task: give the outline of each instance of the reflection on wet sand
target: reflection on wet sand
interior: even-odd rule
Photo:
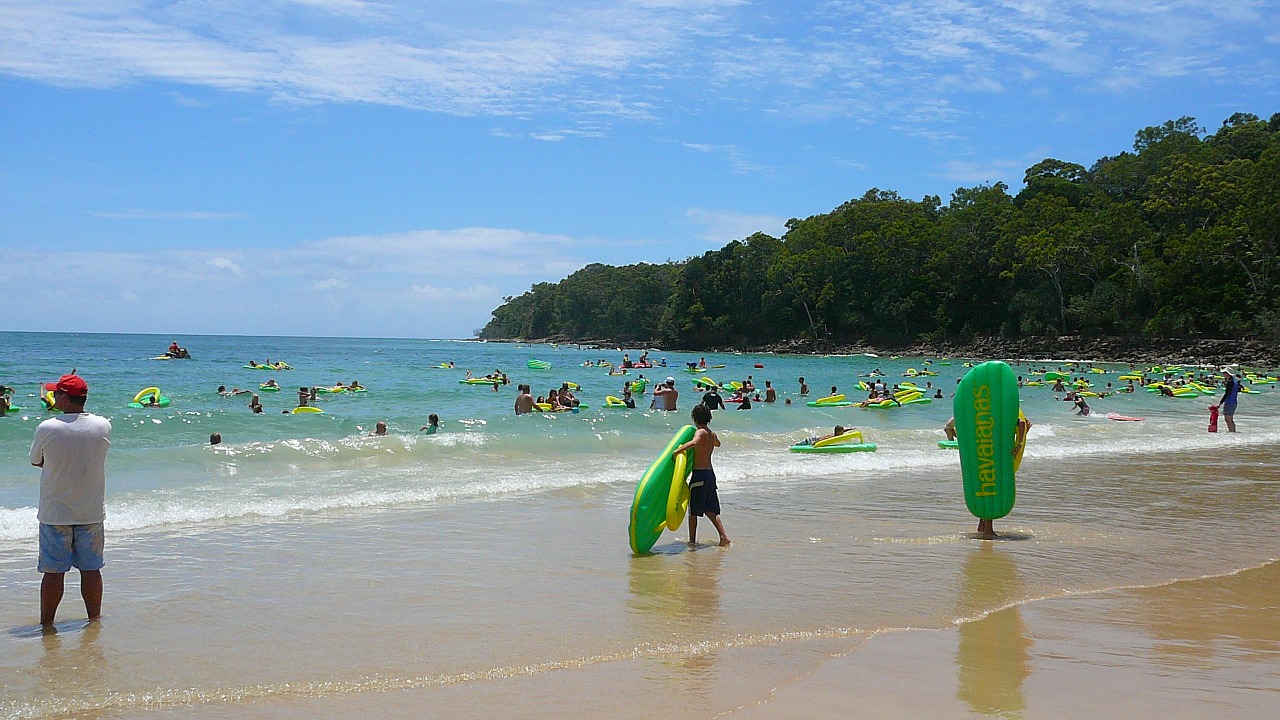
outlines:
[[[957,697],[976,712],[993,715],[1016,713],[1027,708],[1022,685],[1030,674],[1030,641],[1019,607],[1015,605],[975,621],[961,623],[958,629],[959,637],[957,656],[958,676]],[[976,617],[1021,599],[1023,590],[1013,558],[984,542],[982,547],[969,555],[964,563],[959,612],[961,617]]]
[[[41,639],[43,650],[34,668],[35,689],[30,696],[47,705],[47,711],[55,715],[72,715],[77,718],[97,718],[102,716],[101,701],[108,685],[109,663],[98,641],[102,626],[100,621],[59,624],[56,632],[46,632]]]
[[[702,644],[719,634],[720,599],[719,574],[724,552],[716,546],[699,547],[633,558],[629,571],[631,617],[640,627],[640,635],[655,643],[669,643],[680,654],[676,660],[663,662],[661,666],[673,671],[651,679],[661,683],[671,683],[696,698],[708,699],[716,681],[716,652]]]
[[[694,618],[715,619],[719,614],[720,600],[718,578],[724,551],[712,546],[700,546],[679,551],[670,551],[633,558],[629,570],[630,595],[628,604],[637,617],[653,620],[658,618],[675,619]],[[683,623],[674,625],[663,621],[664,632],[678,629]]]

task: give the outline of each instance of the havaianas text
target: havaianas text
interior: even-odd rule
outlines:
[[[973,407],[975,411],[975,430],[977,441],[977,453],[979,465],[978,475],[980,486],[979,490],[975,493],[975,497],[989,497],[997,495],[994,440],[994,421],[991,411],[991,385],[978,385],[973,392]]]

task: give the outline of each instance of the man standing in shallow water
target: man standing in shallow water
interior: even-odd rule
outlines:
[[[529,385],[525,384],[519,386],[519,393],[515,400],[514,407],[514,411],[516,415],[532,413],[534,409],[535,400],[531,394],[531,389]]]
[[[664,383],[659,385],[654,391],[655,403],[663,405],[655,409],[670,411],[677,411],[677,404],[679,393],[675,386],[675,381],[673,377],[668,377]]]
[[[100,617],[103,588],[101,573],[104,545],[103,522],[105,518],[105,461],[110,444],[111,424],[107,419],[85,412],[84,407],[87,397],[87,382],[72,373],[62,377],[54,388],[54,405],[62,414],[44,421],[37,427],[30,453],[30,462],[41,469],[40,498],[38,515],[40,547],[38,569],[43,575],[40,595],[41,625],[51,627],[63,595],[65,574],[74,566],[80,570],[82,596],[89,621]]]

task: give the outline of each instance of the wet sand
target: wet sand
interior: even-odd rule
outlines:
[[[1022,718],[1273,718],[1280,701],[1280,562],[1234,575],[1026,603],[944,630],[894,630],[877,634],[746,647],[720,647],[704,652],[551,668],[515,668],[504,677],[458,679],[425,687],[335,692],[331,695],[190,706],[151,712],[137,709],[95,717],[279,718],[458,717],[479,718],[646,717],[661,716],[756,719],[1017,717]]]

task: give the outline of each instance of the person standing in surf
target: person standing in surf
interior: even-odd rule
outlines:
[[[522,384],[518,386],[519,392],[515,400],[514,407],[514,412],[516,415],[532,413],[534,409],[535,400],[531,393],[531,387],[526,384]]]
[[[103,566],[105,503],[105,466],[112,428],[110,420],[84,411],[88,390],[87,383],[74,373],[60,378],[53,391],[54,407],[62,413],[41,423],[36,429],[30,453],[30,464],[41,468],[39,511],[39,570],[43,575],[40,592],[40,624],[51,628],[63,596],[65,574],[74,566],[80,571],[81,593],[88,619],[93,622],[100,617],[103,589],[101,570]]]
[[[704,515],[708,517],[719,533],[719,545],[724,548],[731,544],[720,519],[720,507],[716,486],[716,479],[711,460],[714,448],[721,446],[719,438],[708,426],[712,418],[712,412],[705,405],[699,404],[691,410],[691,417],[696,428],[693,438],[672,451],[673,458],[686,450],[692,449],[694,453],[694,465],[690,481],[689,526],[689,545],[696,545],[697,518]]]
[[[1224,420],[1230,433],[1235,433],[1234,413],[1236,409],[1240,388],[1240,384],[1230,369],[1224,367],[1222,371],[1224,378],[1224,393],[1220,408]]]
[[[664,383],[659,385],[654,391],[654,396],[653,409],[672,411],[676,411],[679,393],[675,386],[675,382],[674,377],[668,377]],[[662,407],[658,407],[659,403]]]
[[[1015,443],[1010,453],[1016,457],[1024,447],[1032,424],[1025,416],[1020,416],[1015,431]],[[979,519],[976,536],[979,539],[995,539],[1000,536],[994,531],[993,520],[989,519]],[[954,423],[954,417],[950,422]]]

